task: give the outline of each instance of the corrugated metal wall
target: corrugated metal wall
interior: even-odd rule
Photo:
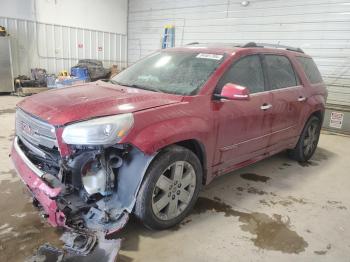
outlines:
[[[21,75],[28,75],[31,68],[37,67],[46,69],[48,73],[57,73],[64,69],[69,71],[71,67],[75,65],[79,59],[100,59],[106,68],[115,63],[119,68],[126,67],[127,61],[127,39],[126,35],[110,32],[106,32],[58,25],[41,23],[28,20],[0,17],[0,25],[4,25],[10,35],[11,43],[13,68],[14,76]]]
[[[277,43],[301,47],[309,54],[313,56],[329,88],[329,96],[328,103],[346,105],[350,106],[350,2],[339,0],[295,0],[291,1],[275,0],[252,0],[247,7],[241,6],[242,1],[232,0],[129,0],[128,33],[128,58],[129,64],[134,62],[140,58],[160,47],[163,28],[166,24],[174,24],[176,28],[176,46],[194,41],[207,42],[229,42],[242,43],[251,41]]]

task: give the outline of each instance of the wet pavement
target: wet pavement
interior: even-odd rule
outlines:
[[[322,134],[319,147],[314,157],[307,164],[300,164],[291,160],[283,153],[217,179],[203,190],[193,212],[179,226],[169,230],[155,232],[146,229],[133,217],[126,227],[118,236],[123,238],[122,247],[117,261],[296,261],[350,261],[350,193],[350,178],[348,174],[350,169],[350,141],[349,137]],[[14,106],[21,98],[0,95],[0,261],[24,261],[41,245],[48,242],[57,246],[61,245],[60,237],[62,232],[47,225],[40,217],[36,209],[32,206],[30,198],[24,186],[17,176],[8,157],[10,146],[14,131]]]

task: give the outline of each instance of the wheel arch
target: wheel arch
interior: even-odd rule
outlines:
[[[313,116],[316,116],[321,122],[322,125],[324,117],[325,111],[320,109],[319,110],[312,112],[308,119],[309,119]]]
[[[306,118],[304,119],[304,123],[305,123],[311,118],[309,117],[316,116],[321,122],[322,124],[325,112],[325,106],[326,102],[325,98],[321,95],[314,95],[307,99],[308,110],[306,110],[307,114],[306,113]]]
[[[146,164],[145,167],[143,174],[140,178],[139,185],[136,192],[135,196],[137,196],[139,193],[140,188],[145,179],[147,171],[150,166],[160,152],[169,147],[175,145],[183,147],[189,150],[195,154],[198,158],[201,164],[203,172],[202,177],[202,185],[206,185],[207,173],[207,159],[206,154],[205,147],[201,142],[196,139],[187,139],[185,140],[181,140],[164,146],[158,149],[153,155],[149,156],[148,161],[144,163]],[[144,155],[147,156],[147,154]]]
[[[197,156],[201,163],[203,172],[202,183],[203,184],[205,185],[206,184],[207,174],[207,158],[205,148],[203,144],[197,140],[195,139],[187,139],[189,140],[185,140],[177,142],[175,144],[186,148],[191,151]]]

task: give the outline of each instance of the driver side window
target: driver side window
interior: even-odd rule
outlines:
[[[251,94],[264,91],[264,77],[261,63],[259,55],[250,55],[240,59],[231,66],[220,80],[217,86],[216,93],[220,93],[224,85],[228,83],[232,83],[243,86],[248,88]]]

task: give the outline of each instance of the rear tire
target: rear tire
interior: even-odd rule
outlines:
[[[147,227],[151,229],[165,229],[174,226],[179,223],[185,218],[192,208],[198,196],[202,183],[202,167],[200,162],[196,155],[191,151],[183,147],[174,145],[166,148],[157,155],[148,168],[143,182],[139,190],[135,206],[134,213],[143,223]]]
[[[307,162],[313,155],[317,147],[319,139],[321,127],[321,122],[319,118],[315,116],[311,116],[307,122],[306,123],[300,136],[297,144],[295,148],[294,149],[289,151],[289,153],[291,157],[299,162]]]

